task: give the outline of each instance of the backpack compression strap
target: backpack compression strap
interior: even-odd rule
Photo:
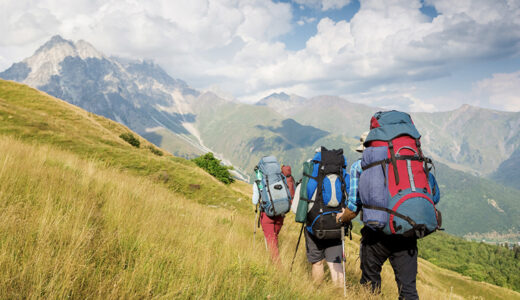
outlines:
[[[427,163],[432,164],[432,160],[430,159],[431,158],[408,155],[401,155],[393,157],[396,160],[406,160],[423,161]],[[362,168],[363,171],[378,165],[387,164],[391,163],[392,159],[387,158],[387,159],[382,160],[371,163],[363,167]],[[396,184],[398,184],[397,181]]]
[[[388,208],[369,205],[367,205],[363,204],[362,207],[367,209],[378,210],[383,211],[396,216],[407,221],[412,227],[415,227],[417,225],[415,221],[409,217],[395,211]]]
[[[396,162],[396,158],[394,148],[392,141],[388,141],[389,148],[390,152],[390,156],[391,156],[390,160],[393,166],[393,171],[396,184],[397,185],[399,185],[399,181],[400,181]]]
[[[303,172],[303,176],[313,179],[317,181],[318,181],[318,177],[315,177],[311,175],[306,173],[307,172]],[[314,202],[316,201],[309,199],[308,199],[301,197],[300,196],[300,200],[303,200],[309,203]],[[302,179],[300,179],[299,183],[301,183]]]
[[[266,186],[265,188],[267,189],[269,196],[271,204],[271,206],[275,215],[276,215],[276,211],[274,207],[274,203],[273,200],[269,186],[269,181],[267,175],[265,178],[266,182]]]

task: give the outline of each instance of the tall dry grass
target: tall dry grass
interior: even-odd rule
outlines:
[[[253,213],[233,208],[221,208],[197,203],[148,178],[130,174],[104,165],[96,160],[84,160],[75,155],[47,146],[30,145],[10,137],[0,137],[0,276],[0,299],[38,298],[53,299],[175,298],[188,299],[306,299],[339,298],[344,292],[327,281],[320,286],[314,286],[311,281],[302,243],[292,275],[288,269],[298,234],[298,225],[287,219],[280,238],[282,265],[278,267],[272,265],[264,248],[261,230],[253,246],[252,235]],[[418,287],[422,299],[449,299],[471,298],[486,295],[487,288],[499,298],[512,298],[518,295],[503,289],[475,282],[421,261]],[[373,295],[357,283],[360,276],[358,254],[358,236],[347,245],[348,299],[395,299],[397,295],[393,274],[388,265],[383,268],[383,295]],[[235,190],[244,190],[244,186],[237,186]],[[449,284],[458,286],[451,291]]]
[[[310,285],[306,271],[299,264],[291,277],[285,267],[277,268],[271,265],[260,238],[252,249],[251,218],[235,210],[209,207],[192,202],[147,179],[129,175],[101,166],[96,161],[85,161],[73,155],[44,146],[32,146],[3,136],[0,140],[0,191],[1,198],[0,221],[0,298],[171,298],[264,298],[269,296],[277,299],[316,298],[336,295],[337,291],[330,289],[330,283],[319,290]],[[364,291],[357,287],[357,295]]]

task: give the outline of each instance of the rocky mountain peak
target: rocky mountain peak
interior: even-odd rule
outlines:
[[[83,40],[79,40],[74,44],[78,55],[80,57],[83,59],[90,58],[98,58],[100,59],[104,57],[103,54],[96,49],[89,43]]]
[[[284,92],[279,92],[281,93],[273,93],[267,97],[265,98],[269,98],[274,97],[282,100],[286,100],[290,99],[290,96]]]
[[[59,35],[54,35],[50,40],[45,43],[39,48],[36,50],[35,54],[39,53],[40,52],[44,52],[57,46],[63,44],[67,44],[72,47],[74,47],[74,44],[70,41],[63,38]]]
[[[52,76],[60,74],[61,64],[67,57],[78,57],[82,59],[93,58],[100,59],[104,57],[101,53],[94,48],[91,44],[81,40],[75,43],[69,40],[64,39],[59,35],[55,35],[43,45],[30,57],[25,59],[22,63],[25,64],[25,70],[29,70],[28,74],[24,77],[23,82],[35,87],[41,86],[47,84]]]

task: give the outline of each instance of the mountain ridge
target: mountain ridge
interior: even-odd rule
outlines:
[[[265,105],[251,105],[222,99],[210,92],[201,93],[191,88],[183,81],[174,79],[158,66],[147,61],[107,59],[105,55],[103,59],[92,58],[66,57],[61,64],[61,74],[53,78],[42,90],[58,97],[66,96],[68,102],[124,124],[145,138],[178,156],[191,157],[210,151],[228,164],[233,165],[240,178],[248,181],[253,168],[263,155],[276,155],[281,163],[292,165],[296,176],[301,173],[301,163],[313,155],[316,148],[322,145],[331,148],[343,148],[349,162],[360,156],[353,150],[358,142],[356,137],[369,128],[370,117],[378,109],[361,104],[349,102],[334,96],[321,96],[305,99],[285,94],[272,94]],[[473,109],[465,105],[458,113],[461,117],[454,116],[453,112],[429,114],[411,114],[418,128],[423,135],[424,150],[441,163],[445,162],[451,167],[457,167],[457,160],[461,157],[467,162],[460,165],[466,173],[458,173],[446,167],[441,167],[449,177],[437,179],[448,187],[445,191],[448,201],[440,205],[450,208],[446,215],[456,226],[447,229],[462,236],[475,231],[465,223],[470,224],[474,215],[486,211],[493,226],[489,228],[475,224],[481,234],[483,230],[505,231],[520,228],[514,218],[504,218],[490,205],[492,199],[499,207],[512,207],[512,211],[517,211],[514,202],[515,191],[468,174],[478,175],[475,170],[486,171],[484,167],[503,160],[520,142],[520,134],[514,130],[520,126],[516,113],[508,114],[505,120],[501,114],[486,111],[485,115],[494,122],[486,127],[483,119],[478,116],[481,112],[470,114]],[[508,140],[500,142],[504,150],[501,155],[490,156],[496,145],[485,142],[484,138],[495,135],[509,125]],[[288,105],[284,108],[273,106],[276,96],[281,96]],[[459,217],[456,210],[465,209],[461,224],[455,222]],[[475,201],[486,209],[476,210]],[[461,181],[458,185],[451,182],[454,177]],[[304,100],[305,105],[296,105]],[[298,107],[293,110],[287,108],[292,106]]]

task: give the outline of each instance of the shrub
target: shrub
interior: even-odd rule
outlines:
[[[226,184],[231,184],[234,180],[229,172],[230,169],[234,168],[222,165],[220,160],[214,157],[213,153],[210,152],[202,156],[192,159],[197,165],[222,182]]]
[[[131,133],[124,133],[118,136],[127,142],[131,145],[137,148],[141,147],[140,146],[140,143],[138,139]]]
[[[156,148],[152,146],[148,146],[147,148],[154,154],[158,156],[163,156],[163,152]]]

